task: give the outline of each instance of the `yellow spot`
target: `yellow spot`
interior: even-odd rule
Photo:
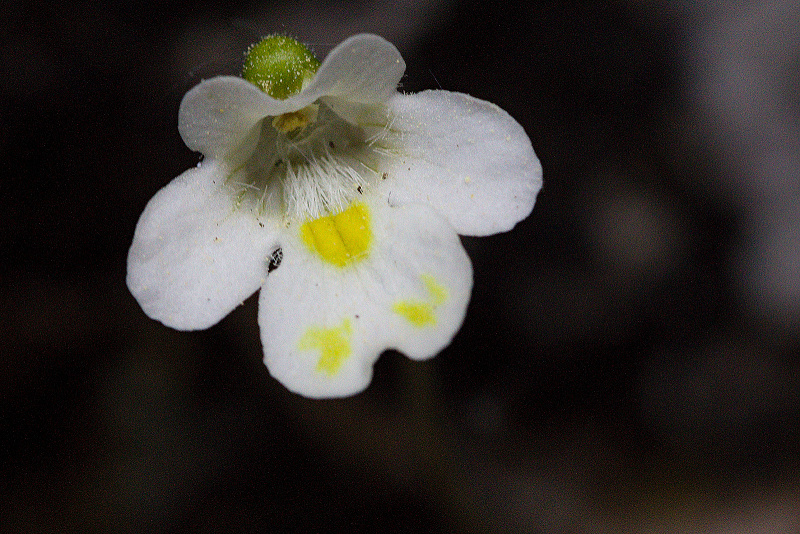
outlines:
[[[434,325],[436,321],[435,309],[448,300],[448,290],[438,282],[435,277],[429,274],[423,274],[420,278],[428,293],[428,297],[427,302],[415,299],[403,300],[397,302],[392,306],[392,310],[403,317],[414,326],[419,327]]]
[[[436,281],[436,280],[432,275],[426,274],[422,274],[421,278],[428,291],[434,305],[441,305],[447,300],[448,296],[447,289]]]
[[[352,329],[349,319],[344,319],[340,326],[331,328],[325,328],[309,327],[299,342],[298,346],[299,350],[317,350],[321,353],[317,363],[316,370],[329,376],[335,375],[343,363],[351,354],[350,338],[352,333]]]
[[[393,305],[392,310],[403,317],[415,326],[420,327],[435,324],[436,320],[434,313],[433,306],[417,300],[399,301]]]
[[[337,266],[342,267],[354,261],[362,259],[367,255],[372,236],[369,221],[369,211],[364,203],[355,203],[345,210],[337,214],[325,216],[304,223],[300,229],[302,241],[324,260]]]

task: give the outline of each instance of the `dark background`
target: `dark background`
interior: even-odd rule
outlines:
[[[440,2],[192,3],[83,2],[56,3],[5,2],[0,56],[0,530],[4,532],[542,532],[787,532],[800,530],[800,341],[800,198],[799,7],[796,2]],[[525,127],[545,169],[545,185],[532,215],[506,235],[463,239],[475,268],[475,287],[466,322],[450,347],[429,362],[415,363],[392,351],[381,356],[368,391],[346,400],[313,401],[291,394],[269,376],[261,361],[256,296],[208,331],[180,333],[147,318],[125,287],[126,255],[139,214],[154,192],[197,161],[177,133],[177,110],[182,94],[205,77],[237,71],[246,45],[273,31],[293,33],[321,56],[353,32],[377,32],[398,46],[408,66],[402,90],[444,89],[465,92],[501,105]]]

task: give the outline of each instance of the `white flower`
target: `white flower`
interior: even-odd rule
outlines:
[[[311,397],[347,396],[363,390],[370,382],[373,364],[384,349],[394,348],[414,359],[428,359],[450,343],[463,321],[472,286],[472,267],[457,235],[487,235],[508,230],[530,213],[542,182],[540,164],[522,127],[495,105],[461,94],[437,90],[405,95],[395,89],[406,67],[395,46],[374,35],[355,35],[334,48],[301,92],[279,101],[244,79],[224,76],[206,80],[188,92],[179,107],[179,132],[188,147],[205,155],[201,164],[179,176],[151,198],[138,223],[128,259],[127,285],[148,316],[179,330],[203,329],[215,324],[260,287],[259,320],[266,367],[289,390]]]

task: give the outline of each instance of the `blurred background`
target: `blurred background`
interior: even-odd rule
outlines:
[[[0,532],[28,533],[396,532],[401,533],[800,532],[800,254],[800,6],[797,1],[505,2],[466,1],[165,2],[41,3],[13,0],[4,3],[0,73]],[[397,45],[408,65],[402,91],[439,88],[464,92],[500,105],[524,126],[545,169],[545,185],[532,215],[507,234],[463,240],[475,268],[475,288],[465,324],[450,347],[429,362],[415,363],[392,351],[380,357],[369,390],[346,400],[314,401],[290,394],[262,366],[255,296],[207,332],[176,332],[146,317],[125,287],[126,257],[137,219],[151,195],[199,159],[183,145],[177,130],[177,108],[184,93],[205,77],[238,71],[245,46],[275,31],[293,34],[321,56],[354,32],[375,32]]]

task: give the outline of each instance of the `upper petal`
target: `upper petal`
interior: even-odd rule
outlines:
[[[416,359],[431,357],[448,345],[463,321],[472,285],[471,264],[453,228],[429,207],[420,204],[391,208],[381,201],[367,204],[369,224],[369,245],[363,258],[349,265],[337,265],[327,262],[304,243],[297,228],[283,238],[283,262],[270,276],[260,295],[259,320],[266,364],[271,374],[292,391],[311,397],[334,397],[351,395],[363,390],[370,382],[373,364],[385,349],[395,348]]]
[[[405,70],[405,63],[396,47],[381,37],[369,34],[358,34],[348,38],[331,51],[325,59],[312,82],[304,91],[313,95],[334,97],[352,102],[368,103],[383,102],[396,91],[397,85]]]
[[[356,113],[360,105],[386,101],[394,93],[406,67],[396,47],[376,35],[360,34],[348,38],[330,52],[320,67],[314,79],[301,93],[284,100],[275,99],[244,79],[230,76],[222,76],[203,81],[185,94],[179,109],[179,131],[186,145],[193,150],[201,152],[209,158],[234,157],[240,151],[245,158],[254,147],[253,133],[261,119],[301,109],[322,97],[334,111],[349,119]]]
[[[229,76],[220,76],[202,82],[193,88],[184,96],[179,109],[179,131],[185,143],[190,149],[201,152],[208,158],[231,158],[238,152],[242,152],[242,158],[247,157],[255,146],[260,120],[267,116],[277,115],[302,108],[313,100],[299,98],[283,100],[274,99],[252,84],[241,78]]]
[[[444,91],[426,91],[416,94],[392,96],[388,104],[387,130],[378,143],[386,149],[382,167],[387,179],[382,182],[383,192],[392,203],[424,202],[430,204],[447,218],[461,235],[487,235],[508,230],[531,213],[542,182],[542,167],[522,126],[496,105],[463,94]]]
[[[329,54],[321,66],[314,80],[304,91],[322,97],[326,104],[338,114],[351,122],[358,122],[361,106],[386,102],[396,92],[398,84],[405,70],[405,63],[396,47],[379,36],[368,34],[359,34],[346,39]]]
[[[127,285],[148,316],[176,329],[189,330],[206,328],[216,323],[261,286],[267,274],[268,255],[274,247],[276,231],[267,221],[259,220],[249,208],[236,205],[225,183],[224,169],[219,164],[210,163],[188,170],[162,189],[150,200],[138,222],[128,257]]]

